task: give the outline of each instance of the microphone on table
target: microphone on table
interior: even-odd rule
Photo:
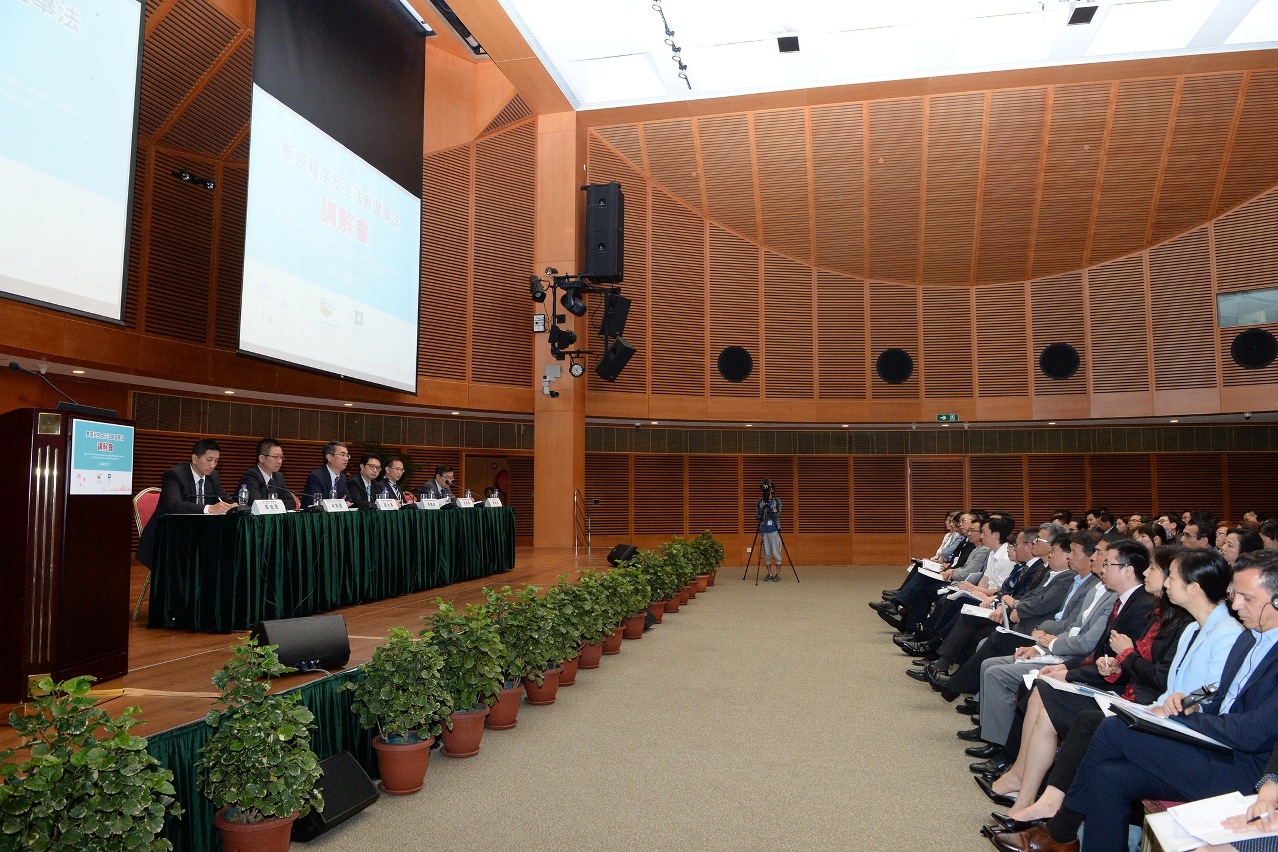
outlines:
[[[54,409],[69,411],[90,416],[102,417],[110,419],[116,418],[117,414],[115,410],[83,405],[79,403],[52,383],[44,374],[47,365],[41,365],[41,371],[37,372],[23,368],[17,361],[12,361],[8,364],[10,370],[26,374],[40,379],[68,402],[58,402]]]

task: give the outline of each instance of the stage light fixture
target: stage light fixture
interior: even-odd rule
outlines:
[[[569,372],[572,377],[577,378],[581,377],[584,373],[584,365],[574,361],[570,366]]]
[[[530,295],[533,301],[537,303],[543,303],[546,298],[546,292],[540,278],[535,275],[529,275],[529,285]]]
[[[560,300],[561,305],[570,313],[578,317],[586,315],[587,307],[575,290],[571,289],[566,291]]]
[[[564,350],[572,346],[577,341],[577,335],[573,331],[556,325],[552,327],[549,336],[549,341],[552,349]]]

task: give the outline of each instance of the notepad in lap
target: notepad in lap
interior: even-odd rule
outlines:
[[[1207,843],[1215,845],[1226,845],[1242,840],[1278,836],[1278,831],[1265,832],[1257,831],[1235,832],[1222,826],[1221,822],[1227,818],[1244,814],[1249,806],[1256,801],[1257,795],[1246,796],[1236,791],[1231,793],[1172,807],[1168,811],[1185,832]]]
[[[964,604],[961,609],[962,614],[969,615],[981,618],[988,618],[992,610],[989,608],[973,604]]]
[[[1114,704],[1109,708],[1133,729],[1187,744],[1205,748],[1231,755],[1234,749],[1214,739],[1173,720],[1154,715],[1145,709]]]

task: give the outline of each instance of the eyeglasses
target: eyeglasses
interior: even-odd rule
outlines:
[[[1207,537],[1206,534],[1196,534],[1185,531],[1179,534],[1181,538],[1204,539]]]
[[[340,451],[333,454],[336,458],[349,458],[350,454],[345,451]]]
[[[284,455],[281,453],[277,454],[273,453],[266,456],[268,458],[281,461],[284,459]]]
[[[1101,564],[1105,567],[1118,568],[1127,567],[1126,563],[1117,562],[1113,562],[1106,560]]]
[[[1037,537],[1033,540],[1032,544],[1045,543],[1050,543],[1049,540],[1045,539],[1041,537]]]

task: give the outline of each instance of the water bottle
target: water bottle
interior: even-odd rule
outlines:
[[[329,499],[336,499],[337,497],[336,488],[334,484],[330,489]]]
[[[242,509],[246,508],[248,503],[248,489],[246,483],[241,483],[239,487],[238,496],[238,506]]]

